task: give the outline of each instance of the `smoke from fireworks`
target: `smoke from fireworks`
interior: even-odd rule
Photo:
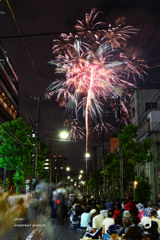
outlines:
[[[99,22],[95,23],[96,18],[99,14],[96,9],[92,9],[90,14],[86,13],[85,20],[79,21],[78,19],[76,26],[75,26],[78,31],[75,37],[71,32],[68,36],[65,34],[61,34],[62,40],[54,40],[53,53],[57,55],[50,63],[56,65],[56,73],[57,73],[64,77],[57,80],[50,85],[47,90],[46,97],[49,97],[55,94],[57,95],[57,101],[61,99],[66,100],[66,107],[69,111],[74,109],[77,120],[79,111],[82,107],[85,119],[86,135],[86,152],[88,152],[89,126],[90,121],[93,120],[96,125],[99,118],[99,122],[97,126],[102,126],[106,131],[110,124],[103,123],[102,117],[104,105],[108,98],[113,99],[119,96],[121,97],[121,109],[128,115],[128,110],[126,106],[126,97],[128,89],[134,89],[134,83],[130,82],[131,77],[135,79],[135,75],[139,75],[146,72],[144,71],[145,65],[140,62],[140,64],[127,58],[122,51],[126,45],[129,34],[138,32],[131,26],[122,27],[119,19],[117,27],[111,27],[107,29],[96,30],[95,28],[104,26],[105,22]],[[72,136],[75,140],[76,135],[72,125]]]

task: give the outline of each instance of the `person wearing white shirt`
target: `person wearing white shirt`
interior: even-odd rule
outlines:
[[[92,224],[93,232],[93,233],[97,232],[95,231],[100,229],[101,227],[102,229],[102,224],[104,220],[103,216],[101,215],[99,210],[100,209],[96,208],[96,214],[95,212],[94,217],[92,214],[93,218]]]
[[[108,217],[103,221],[102,225],[103,227],[102,234],[106,234],[109,226],[114,224],[114,218],[113,220],[114,211],[113,210],[109,210],[108,213]]]

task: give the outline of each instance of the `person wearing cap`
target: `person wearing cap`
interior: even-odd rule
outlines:
[[[93,217],[92,223],[93,233],[94,233],[101,228],[102,228],[102,224],[104,220],[103,216],[101,215],[99,209],[97,208],[92,210],[91,210],[90,214],[91,213]]]
[[[140,220],[140,223],[143,216],[144,212],[144,208],[143,204],[139,203],[136,205],[136,206],[138,210],[138,212],[137,216]]]
[[[143,228],[144,234],[147,235],[150,239],[151,240],[159,240],[159,234],[157,230],[158,226],[156,222],[152,221],[150,217],[143,217],[141,220],[141,224]]]
[[[123,213],[122,222],[124,229],[126,229],[125,223],[124,223],[126,219],[130,220],[131,222],[131,217],[132,219],[130,212],[127,210],[126,209]]]

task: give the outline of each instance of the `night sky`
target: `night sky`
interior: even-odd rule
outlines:
[[[119,17],[126,17],[125,24],[140,23],[147,21],[152,21],[160,19],[160,5],[159,1],[143,0],[127,1],[129,0],[85,0],[77,1],[70,0],[66,1],[62,0],[49,1],[17,0],[10,0],[9,2],[22,35],[33,34],[71,32],[75,30],[74,26],[77,20],[83,20],[86,13],[90,13],[91,9],[94,8],[104,13],[99,15],[98,20],[104,21],[108,24],[115,25],[115,20]],[[37,117],[37,101],[32,97],[44,96],[45,90],[55,79],[54,69],[53,65],[47,63],[55,58],[52,53],[53,39],[58,39],[60,34],[54,34],[39,36],[25,37],[24,39],[28,50],[45,87],[42,84],[35,70],[27,53],[21,38],[1,38],[5,36],[15,36],[20,35],[17,28],[6,1],[2,0],[0,3],[0,11],[4,11],[6,14],[0,14],[0,39],[5,48],[17,75],[19,79],[20,113],[24,120],[28,122],[26,114],[30,121],[28,124],[33,124]],[[125,51],[128,58],[132,53],[139,59],[144,59],[150,68],[147,70],[148,76],[144,76],[145,84],[140,79],[138,87],[154,88],[159,80],[160,50],[160,22],[152,22],[154,23],[142,24],[134,26],[139,29],[138,35],[131,35]],[[52,97],[54,125],[52,119],[50,101],[41,101],[41,111],[40,134],[43,136],[53,132],[54,128],[57,131],[62,129],[65,118],[64,113],[65,109],[58,107],[58,103]],[[75,169],[85,167],[85,139],[84,142],[75,142],[65,143],[59,142],[60,153],[69,159],[68,165]],[[90,149],[96,139],[96,135],[91,139]],[[53,155],[55,152],[55,142],[53,139],[52,143]],[[46,137],[47,143],[50,139]],[[56,135],[52,135],[54,139]]]

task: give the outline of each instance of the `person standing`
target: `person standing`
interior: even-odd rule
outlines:
[[[133,216],[136,210],[136,206],[134,202],[133,201],[133,197],[131,196],[129,197],[129,201],[125,206],[125,210],[128,210],[132,215]]]
[[[63,182],[59,182],[58,185],[57,191],[56,189],[53,193],[53,199],[54,205],[56,212],[56,216],[57,220],[63,220],[64,216],[65,200],[64,188],[62,187],[64,186]]]

